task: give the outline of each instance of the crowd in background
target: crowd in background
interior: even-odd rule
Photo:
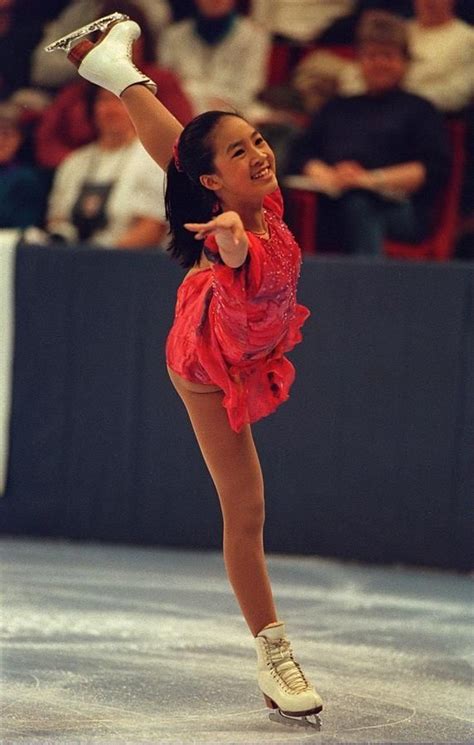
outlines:
[[[44,46],[82,25],[118,10],[138,21],[143,34],[134,45],[134,62],[157,83],[159,98],[183,124],[202,111],[213,108],[239,111],[260,129],[277,153],[280,182],[297,173],[318,195],[317,250],[329,250],[338,243],[346,253],[381,255],[385,238],[418,243],[433,230],[454,157],[448,131],[452,122],[462,122],[464,165],[452,257],[474,259],[474,192],[472,158],[474,150],[474,3],[467,0],[111,0],[0,0],[0,228],[38,229],[37,242],[87,243],[108,248],[148,248],[167,245],[167,227],[163,204],[164,174],[142,149],[120,100],[83,81],[62,52],[44,53]]]

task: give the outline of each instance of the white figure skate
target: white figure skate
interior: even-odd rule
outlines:
[[[273,712],[268,715],[271,720],[279,723],[309,727],[319,730],[321,726],[321,721],[318,715],[323,706],[320,696],[306,678],[299,665],[294,659],[290,643],[285,634],[285,627],[283,623],[276,623],[263,629],[256,637],[258,683],[267,705]]]
[[[68,58],[78,69],[79,74],[87,80],[112,92],[119,97],[128,86],[138,83],[144,84],[155,94],[157,89],[156,84],[134,65],[132,59],[132,44],[141,34],[140,26],[123,13],[115,13],[101,18],[82,27],[59,39],[46,47],[44,51],[51,52],[59,49],[67,53]],[[102,34],[95,43],[86,37],[99,30]]]

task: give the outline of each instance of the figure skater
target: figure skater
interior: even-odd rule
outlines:
[[[81,29],[47,48],[65,48],[82,77],[115,93],[123,101],[146,150],[167,173],[166,205],[172,238],[170,252],[189,270],[178,291],[175,319],[167,340],[166,355],[170,378],[186,408],[199,445],[218,494],[223,516],[223,550],[227,574],[245,619],[256,641],[258,684],[270,709],[276,710],[270,717],[318,727],[322,700],[296,662],[282,622],[277,618],[263,548],[264,494],[262,475],[250,424],[274,411],[288,396],[295,369],[284,354],[302,339],[300,329],[310,312],[296,302],[296,287],[300,269],[300,250],[282,219],[282,200],[275,174],[275,160],[271,148],[257,131],[238,114],[218,111],[204,112],[183,128],[155,96],[157,86],[131,63],[131,43],[141,34],[138,24],[123,17],[111,25],[108,17]],[[95,45],[82,37],[95,28],[108,29]]]

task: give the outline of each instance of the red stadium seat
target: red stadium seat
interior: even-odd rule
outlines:
[[[292,66],[292,45],[288,42],[274,40],[272,43],[268,63],[266,85],[269,86],[283,85],[288,83]]]

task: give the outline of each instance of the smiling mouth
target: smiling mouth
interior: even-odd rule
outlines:
[[[271,175],[273,173],[272,172],[269,166],[265,166],[265,167],[261,169],[255,174],[250,178],[253,180],[258,180],[263,179]]]

